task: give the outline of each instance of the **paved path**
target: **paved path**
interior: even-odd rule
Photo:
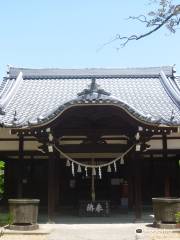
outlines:
[[[136,232],[135,234],[136,229],[141,228],[142,232],[141,240],[180,240],[180,231],[165,230],[153,228],[148,225],[153,222],[153,215],[149,212],[143,214],[142,223],[134,223],[134,215],[130,213],[131,214],[119,214],[108,217],[96,218],[71,216],[67,217],[58,215],[55,220],[57,224],[40,224],[39,232],[49,232],[49,234],[40,235],[24,235],[20,234],[16,235],[3,235],[0,239],[5,240],[135,240]],[[43,221],[44,223],[47,221]]]
[[[45,229],[49,230],[50,234],[48,235],[30,235],[32,234],[26,235],[19,234],[13,235],[3,235],[0,239],[5,240],[136,240],[135,235],[136,237],[135,230],[140,227],[142,230],[141,240],[180,240],[180,231],[173,230],[166,230],[158,229],[147,227],[145,223],[141,224],[137,224],[129,223],[124,224],[119,224],[44,224],[41,226]]]
[[[5,240],[48,240],[47,236],[41,236],[37,235],[39,236],[31,235],[5,235],[1,238],[0,239]]]
[[[137,228],[141,228],[143,232],[142,231],[141,239],[144,240],[180,240],[180,232],[172,232],[172,230],[166,230],[156,229],[148,227],[146,227],[146,224],[79,224],[81,225],[75,224],[71,225],[67,224],[64,224],[60,225],[56,225],[53,230],[51,234],[49,235],[48,240],[134,240],[136,239],[136,235],[135,231]]]
[[[57,226],[49,237],[49,240],[61,240],[59,239],[66,240],[119,240],[117,239],[124,240],[128,240],[135,239],[135,233],[136,225],[130,224],[82,224],[78,225],[74,224],[75,225],[59,225]]]

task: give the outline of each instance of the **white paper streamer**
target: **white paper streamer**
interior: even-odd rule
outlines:
[[[124,158],[122,157],[120,161],[120,164],[123,165],[124,165]]]
[[[73,161],[71,166],[72,168],[72,175],[75,176],[74,165]]]
[[[77,172],[80,173],[82,172],[81,167],[79,164],[78,167]]]
[[[70,167],[71,165],[69,159],[67,159],[66,164],[67,167]]]
[[[88,176],[88,171],[86,166],[85,168],[85,174],[87,178]]]
[[[107,172],[110,173],[111,173],[111,167],[112,166],[108,165]]]
[[[99,168],[99,172],[98,170],[99,176],[99,178],[102,179],[102,174],[100,166]]]
[[[116,162],[114,162],[114,171],[117,172],[117,169]]]

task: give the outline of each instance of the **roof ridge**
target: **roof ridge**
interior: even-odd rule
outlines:
[[[50,69],[55,69],[60,70],[58,69],[67,70],[76,70],[91,69],[89,70],[94,69],[119,69],[121,70],[126,69],[124,70],[129,69],[149,69],[154,68],[152,69],[167,68],[173,68],[173,66],[169,65],[163,65],[161,66],[156,66],[140,67],[94,67],[76,68],[72,67],[74,68],[68,68],[52,67],[42,67],[38,68],[28,67],[18,67],[10,66],[9,68],[9,72],[12,69],[32,70],[34,69],[35,71],[35,69],[39,70]]]
[[[82,77],[86,78],[97,77],[125,77],[130,76],[128,77],[135,76],[159,76],[159,75],[162,69],[163,70],[167,76],[173,76],[173,67],[171,66],[164,66],[160,67],[150,67],[128,68],[78,68],[74,69],[62,68],[41,68],[37,69],[33,68],[18,68],[10,67],[9,72],[9,77],[11,78],[16,77],[19,73],[21,70],[23,73],[24,78],[37,77],[55,77],[64,78],[66,77],[71,78],[69,77],[75,78]]]

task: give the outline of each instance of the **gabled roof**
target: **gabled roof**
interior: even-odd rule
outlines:
[[[173,68],[168,66],[168,67],[116,69],[40,69],[10,68],[7,77],[5,77],[0,88],[0,124],[5,127],[18,128],[27,128],[46,124],[60,115],[62,111],[71,106],[84,104],[96,104],[117,105],[123,109],[136,119],[146,124],[155,125],[159,126],[163,124],[169,126],[176,126],[180,125],[180,91],[177,84],[174,79]]]

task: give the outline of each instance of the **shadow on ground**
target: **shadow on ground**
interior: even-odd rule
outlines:
[[[110,216],[100,217],[89,217],[79,216],[77,211],[66,211],[62,209],[62,210],[59,211],[55,213],[55,216],[53,222],[59,224],[108,224],[120,224],[135,223],[135,215],[133,211],[116,211],[118,210],[113,211],[108,215]],[[149,225],[153,223],[153,215],[151,211],[143,211],[142,218],[140,222],[141,223],[149,223]],[[47,223],[48,221],[47,214],[43,212],[40,212],[38,220],[39,223]]]

